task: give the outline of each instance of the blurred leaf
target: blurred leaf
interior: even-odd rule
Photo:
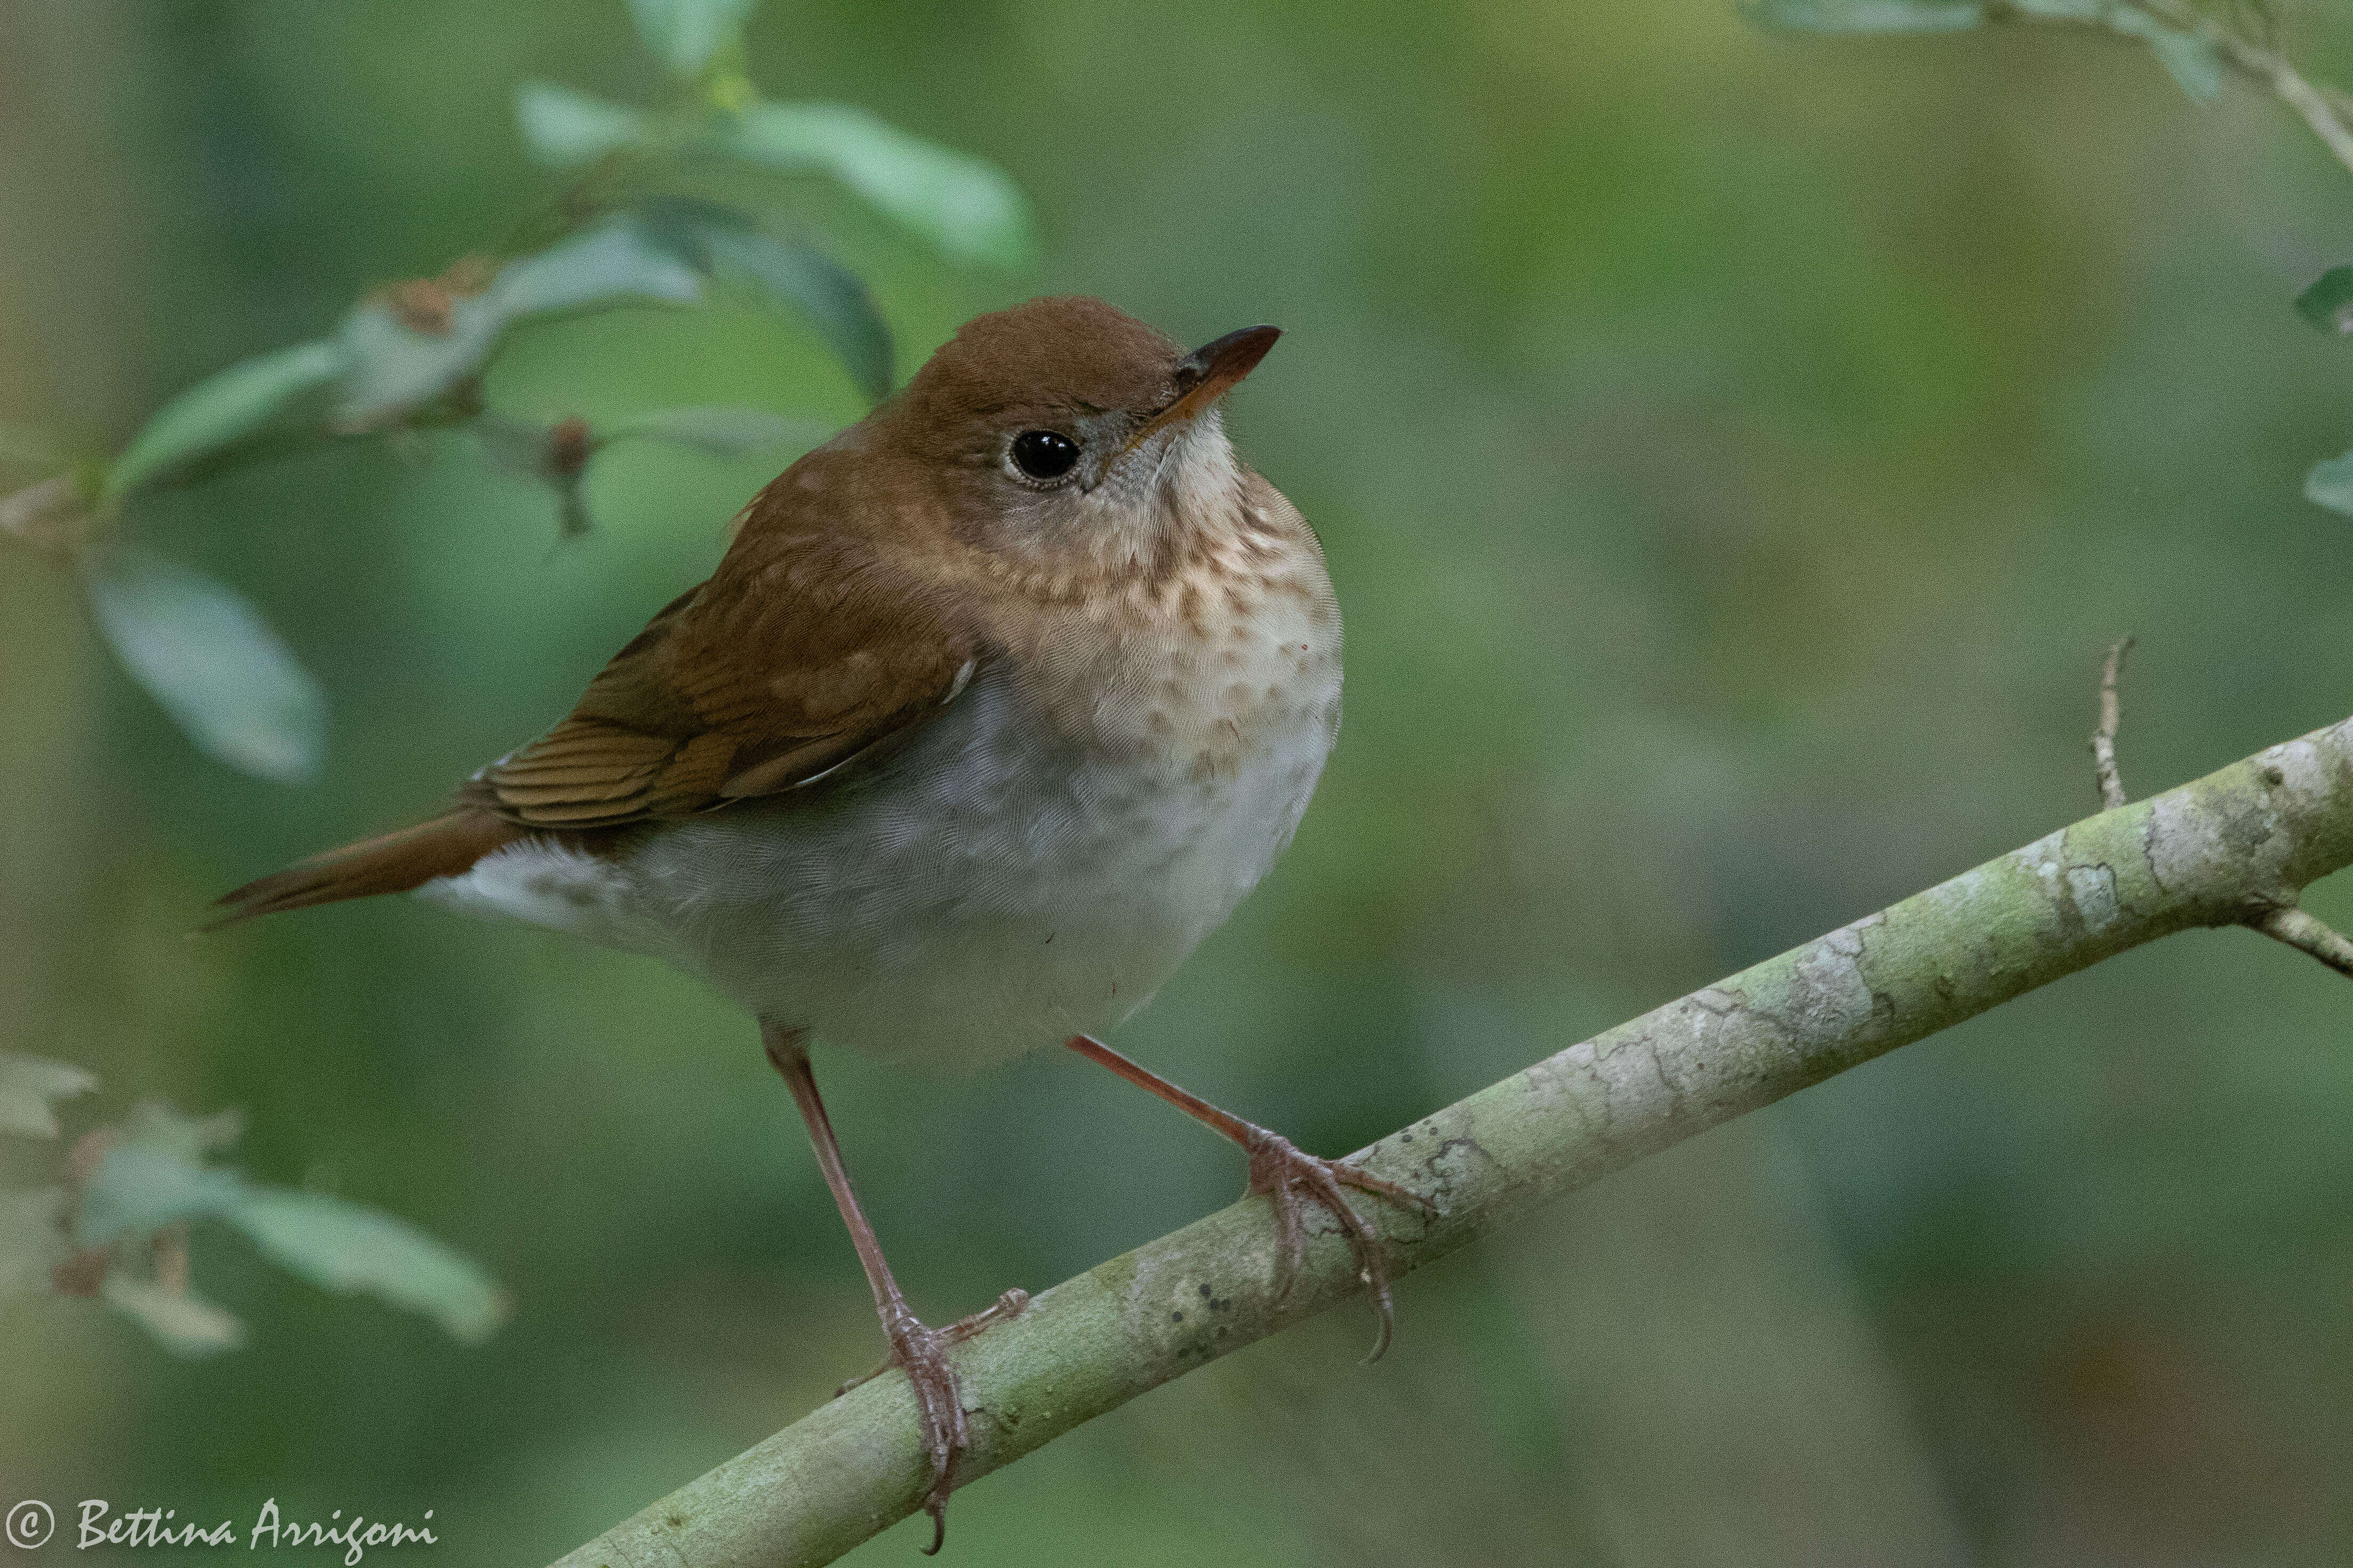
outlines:
[[[852,106],[819,103],[788,104],[759,103],[749,106],[718,136],[719,150],[746,161],[786,172],[826,173],[952,258],[1017,270],[1032,264],[1035,244],[1027,202],[1009,176],[989,162],[914,137]]]
[[[150,1234],[175,1222],[222,1215],[243,1198],[246,1183],[234,1171],[194,1164],[168,1149],[124,1142],[108,1149],[81,1193],[73,1240],[81,1247],[101,1247],[127,1236]]]
[[[117,546],[83,555],[81,576],[97,626],[129,673],[163,706],[200,750],[232,767],[282,783],[301,782],[316,774],[323,754],[326,704],[318,688],[277,635],[241,595],[212,578],[135,549]]]
[[[2295,310],[2317,329],[2335,334],[2353,334],[2353,264],[2329,268],[2295,300]]]
[[[233,1109],[206,1117],[190,1116],[164,1102],[153,1100],[140,1103],[119,1128],[100,1135],[102,1152],[81,1189],[74,1237],[84,1248],[106,1246],[123,1235],[152,1232],[177,1221],[214,1214],[242,1193],[242,1181],[234,1172],[206,1167],[206,1156],[235,1142],[242,1131],[242,1117]]]
[[[47,1291],[50,1287],[50,1271],[72,1252],[60,1226],[69,1200],[69,1190],[62,1185],[35,1190],[0,1190],[0,1297],[30,1291]]]
[[[887,397],[894,380],[895,360],[890,331],[862,282],[815,247],[763,233],[754,216],[737,208],[695,197],[662,196],[643,203],[635,218],[648,240],[707,275],[744,278],[758,285],[772,301],[807,313],[870,402]]]
[[[616,221],[501,268],[479,294],[445,294],[436,319],[426,329],[403,320],[395,301],[375,299],[353,310],[339,331],[338,341],[351,356],[336,421],[346,429],[364,429],[389,422],[448,391],[481,368],[510,325],[530,316],[634,300],[690,304],[702,297],[702,283],[691,268],[648,240],[633,223]]]
[[[2218,50],[2206,37],[2172,26],[2133,5],[2113,5],[2103,8],[2098,18],[2118,32],[2145,40],[2173,79],[2195,102],[2210,103],[2219,97],[2222,87],[2224,66]]]
[[[739,406],[677,407],[646,412],[607,423],[598,431],[598,444],[622,439],[649,439],[693,447],[722,457],[730,457],[824,433],[815,421],[792,420],[761,410]]]
[[[252,1187],[243,1200],[220,1216],[242,1229],[282,1266],[324,1288],[343,1292],[367,1291],[394,1305],[430,1317],[459,1340],[473,1344],[489,1337],[506,1318],[510,1307],[502,1292],[476,1265],[440,1242],[392,1215],[322,1194]]]
[[[145,1100],[136,1106],[118,1131],[119,1141],[153,1148],[193,1164],[201,1164],[209,1154],[234,1144],[243,1132],[243,1114],[232,1108],[206,1116],[191,1116],[161,1100]]]
[[[735,39],[758,0],[628,0],[631,17],[643,42],[676,76],[686,79],[695,78],[723,47]]]
[[[896,371],[891,332],[862,282],[816,248],[761,233],[735,233],[714,237],[713,248],[720,266],[754,279],[777,301],[798,307],[808,315],[869,401],[879,402],[892,392]]]
[[[487,296],[506,318],[577,309],[617,299],[636,297],[672,303],[693,303],[701,298],[702,285],[691,270],[646,241],[634,224],[616,221],[501,269]]]
[[[343,383],[334,417],[337,426],[356,432],[391,422],[446,392],[476,371],[487,360],[505,323],[489,301],[478,297],[453,301],[448,331],[422,332],[404,323],[390,305],[373,300],[356,308],[339,327],[338,339],[350,352],[352,367]]]
[[[515,113],[519,131],[532,153],[542,162],[560,168],[589,163],[620,148],[639,145],[647,142],[651,117],[635,107],[580,94],[554,84],[534,81],[522,84],[516,90]]]
[[[2207,104],[2218,99],[2222,89],[2225,69],[2220,52],[2209,39],[2166,27],[2148,35],[2147,40],[2165,69],[2193,100]]]
[[[0,1131],[22,1136],[54,1139],[61,1132],[53,1107],[56,1101],[74,1097],[96,1088],[95,1077],[70,1064],[37,1058],[0,1053]]]
[[[2305,487],[2306,499],[2328,509],[2348,515],[2353,515],[2353,450],[2338,457],[2316,464],[2308,472]]]
[[[646,198],[635,205],[630,218],[647,242],[703,275],[715,275],[719,264],[712,240],[721,236],[758,231],[760,220],[741,208],[700,197],[664,194]]]
[[[105,1304],[138,1322],[168,1350],[181,1355],[198,1356],[232,1349],[243,1342],[243,1325],[227,1311],[193,1295],[171,1289],[155,1281],[139,1279],[116,1270],[109,1272],[100,1290]]]
[[[1959,30],[1981,25],[1987,18],[1982,0],[1754,0],[1741,8],[1745,16],[1758,24],[1788,30],[1829,33],[1883,33]]]
[[[111,505],[132,490],[175,467],[220,449],[254,432],[284,411],[302,395],[334,379],[345,368],[344,349],[335,342],[313,342],[236,364],[195,384],[168,403],[148,421],[106,473],[100,501]]]
[[[314,1283],[340,1291],[367,1290],[394,1305],[431,1317],[455,1336],[470,1343],[487,1336],[506,1315],[505,1298],[491,1280],[464,1257],[393,1216],[337,1198],[254,1184],[234,1170],[202,1164],[203,1152],[236,1135],[233,1114],[193,1119],[158,1103],[143,1107],[123,1129],[123,1140],[107,1151],[81,1193],[74,1240],[83,1247],[95,1247],[196,1218],[215,1218],[241,1229],[277,1262]]]
[[[2210,36],[2176,26],[2134,5],[2113,0],[1751,0],[1741,7],[1744,16],[1757,24],[1787,30],[1824,33],[1876,34],[1959,30],[1979,26],[1993,16],[2023,16],[2034,20],[2104,26],[2147,43],[2172,79],[2197,102],[2211,102],[2221,92],[2224,65]]]

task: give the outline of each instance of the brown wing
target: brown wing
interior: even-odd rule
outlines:
[[[540,740],[488,768],[466,787],[465,799],[522,826],[579,830],[686,815],[800,785],[937,713],[970,677],[978,640],[956,628],[901,563],[862,536],[745,529],[713,578],[665,608],[594,680],[571,716]]]

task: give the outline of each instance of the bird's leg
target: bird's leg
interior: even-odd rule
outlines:
[[[1437,1205],[1420,1194],[1347,1163],[1305,1154],[1282,1136],[1225,1112],[1088,1036],[1075,1036],[1067,1042],[1071,1048],[1182,1110],[1240,1146],[1249,1158],[1249,1194],[1270,1197],[1279,1237],[1277,1295],[1288,1293],[1303,1255],[1303,1208],[1311,1202],[1331,1212],[1349,1243],[1359,1279],[1367,1289],[1379,1324],[1370,1360],[1377,1360],[1389,1345],[1393,1325],[1390,1290],[1376,1237],[1349,1203],[1343,1189],[1351,1187],[1432,1213]]]
[[[934,1523],[934,1538],[925,1552],[936,1554],[944,1540],[944,1508],[954,1482],[955,1466],[970,1441],[956,1378],[946,1356],[947,1348],[997,1315],[1009,1315],[1028,1301],[1025,1294],[1009,1290],[995,1308],[944,1331],[932,1330],[915,1318],[893,1278],[873,1230],[863,1215],[815,1082],[805,1047],[807,1032],[764,1023],[763,1040],[768,1058],[790,1087],[819,1163],[867,1276],[891,1352],[890,1364],[905,1370],[915,1397],[922,1436],[931,1461],[932,1481],[923,1506]]]

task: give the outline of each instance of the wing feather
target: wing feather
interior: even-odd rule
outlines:
[[[913,576],[907,562],[858,529],[791,527],[780,480],[758,500],[712,580],[669,605],[593,681],[572,714],[538,741],[493,764],[470,783],[464,798],[520,826],[586,830],[685,816],[798,787],[929,719],[961,689],[979,647]]]

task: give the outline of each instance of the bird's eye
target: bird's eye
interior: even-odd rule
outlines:
[[[1066,475],[1074,466],[1080,455],[1079,446],[1064,435],[1047,430],[1029,430],[1018,435],[1011,444],[1011,457],[1022,473],[1033,479],[1049,480]]]

